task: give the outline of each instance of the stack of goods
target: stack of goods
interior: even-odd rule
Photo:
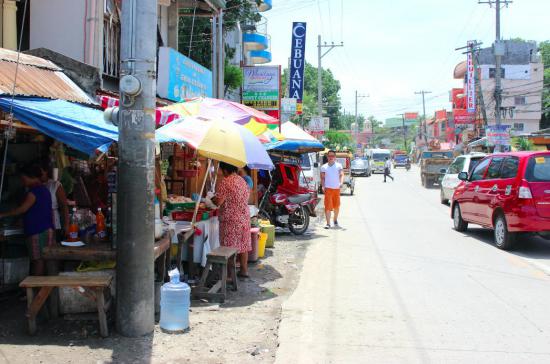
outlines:
[[[190,198],[183,196],[169,195],[166,204],[165,215],[169,216],[175,221],[191,221],[193,216],[196,203]],[[197,221],[206,220],[213,214],[216,212],[208,209],[204,203],[200,203],[197,215]]]

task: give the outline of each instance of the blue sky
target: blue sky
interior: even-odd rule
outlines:
[[[340,95],[346,112],[354,112],[354,91],[371,96],[360,100],[358,110],[362,115],[374,115],[381,120],[406,111],[422,111],[421,97],[413,93],[422,89],[432,91],[426,98],[426,114],[431,114],[435,109],[450,108],[448,93],[452,87],[461,86],[461,82],[453,79],[452,73],[456,64],[465,59],[465,55],[454,49],[465,45],[467,40],[478,40],[483,42],[482,47],[491,46],[495,35],[495,9],[486,4],[479,4],[476,0],[273,0],[273,9],[262,14],[268,19],[267,30],[271,38],[272,64],[287,65],[291,46],[291,26],[293,21],[307,21],[306,61],[317,67],[317,37],[320,33],[323,41],[337,43],[344,42],[344,47],[334,49],[322,59],[323,68],[330,68],[342,85]],[[550,40],[550,0],[517,0],[501,11],[501,32],[503,39],[518,37],[530,40]]]

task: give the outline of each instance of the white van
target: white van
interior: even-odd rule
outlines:
[[[384,169],[386,158],[390,158],[391,160],[391,150],[387,149],[371,149],[370,152],[373,163],[372,173],[381,172],[379,173],[384,173]]]
[[[311,190],[318,191],[320,187],[320,166],[318,160],[318,153],[306,153],[301,155],[301,167],[302,171],[300,174],[300,186],[305,187]]]
[[[487,155],[484,153],[480,153],[474,152],[469,154],[456,157],[455,159],[446,170],[440,171],[445,173],[440,184],[440,200],[442,204],[448,204],[453,197],[454,191],[461,181],[457,178],[460,172],[466,172],[470,173],[474,169],[478,162]]]

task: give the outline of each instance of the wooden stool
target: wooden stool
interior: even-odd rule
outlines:
[[[227,277],[228,264],[231,261],[233,267],[231,270],[232,288],[235,292],[238,288],[237,286],[236,263],[236,258],[238,251],[236,248],[223,247],[219,247],[207,254],[207,260],[206,265],[202,273],[201,279],[198,286],[194,288],[193,295],[197,298],[205,298],[218,299],[223,303],[226,297]],[[221,271],[221,279],[217,280],[215,284],[209,289],[206,286],[208,279],[210,268],[219,268]]]
[[[27,293],[27,299],[28,313],[27,311],[29,334],[34,335],[37,329],[36,324],[36,317],[41,308],[54,288],[70,287],[76,290],[80,293],[97,303],[100,335],[103,337],[108,337],[108,328],[107,324],[106,313],[110,307],[111,301],[105,302],[104,290],[110,286],[112,280],[112,276],[82,277],[60,276],[28,276],[21,282],[19,286],[26,289]],[[38,294],[34,296],[33,288],[40,288]]]

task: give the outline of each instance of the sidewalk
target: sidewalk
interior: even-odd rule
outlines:
[[[157,324],[154,334],[138,339],[129,339],[117,335],[113,327],[111,336],[105,339],[99,338],[96,322],[71,322],[62,320],[38,323],[39,330],[35,338],[26,334],[25,302],[14,298],[0,302],[0,363],[18,364],[45,363],[162,363],[170,362],[223,363],[273,362],[278,342],[278,326],[280,321],[282,304],[290,295],[298,282],[302,263],[307,247],[317,239],[316,219],[312,219],[311,234],[298,237],[288,234],[278,234],[274,249],[267,249],[266,257],[257,263],[250,266],[251,279],[239,282],[239,292],[229,292],[229,297],[223,305],[193,301],[190,315],[190,332],[180,335],[169,335],[161,332]]]

